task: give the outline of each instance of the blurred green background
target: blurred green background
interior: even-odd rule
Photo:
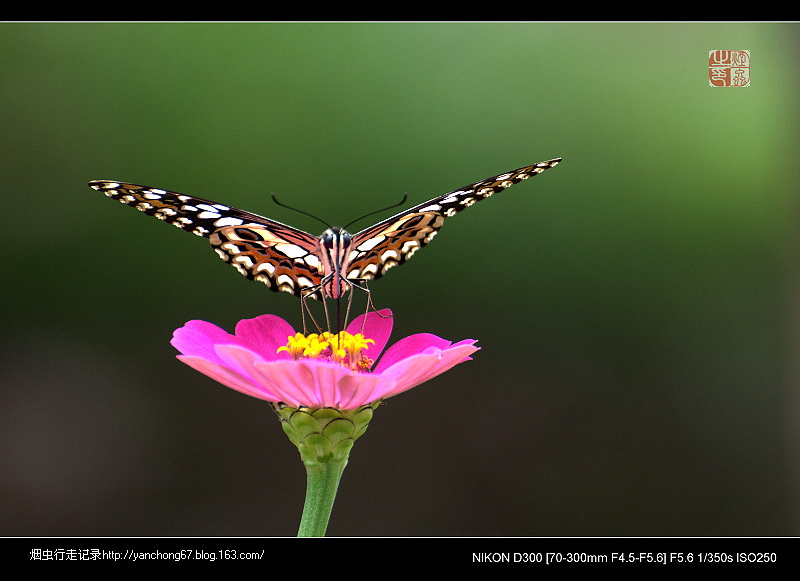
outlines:
[[[798,535],[797,251],[798,25],[777,23],[508,24],[504,23],[16,23],[0,25],[0,91],[3,299],[0,404],[0,535],[294,536],[305,492],[305,470],[268,405],[220,386],[175,360],[170,333],[189,319],[206,319],[231,330],[239,319],[275,312],[299,327],[299,300],[248,281],[218,259],[206,242],[114,202],[86,187],[91,179],[124,180],[196,195],[263,214],[319,234],[319,223],[273,204],[269,194],[339,225],[397,201],[407,191],[410,205],[510,169],[563,155],[562,164],[452,218],[430,246],[371,287],[376,305],[395,311],[394,339],[424,330],[454,340],[475,337],[483,348],[472,361],[384,405],[350,456],[328,531],[331,536],[657,536]],[[750,88],[711,88],[707,76],[708,50],[749,49],[753,62]]]

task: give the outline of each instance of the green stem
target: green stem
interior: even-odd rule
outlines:
[[[347,463],[346,458],[345,460],[306,464],[307,474],[307,489],[304,508],[298,533],[298,537],[323,537],[325,534],[341,476]]]

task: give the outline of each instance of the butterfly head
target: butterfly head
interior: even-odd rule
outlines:
[[[320,237],[321,246],[329,251],[336,252],[336,248],[344,248],[348,247],[352,239],[352,235],[341,227],[330,227],[324,231]]]

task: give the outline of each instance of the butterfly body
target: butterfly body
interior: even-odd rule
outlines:
[[[207,237],[218,255],[249,279],[265,283],[271,290],[291,293],[302,298],[339,298],[354,286],[382,276],[391,268],[404,262],[431,240],[448,217],[491,195],[554,166],[560,162],[558,158],[502,174],[435,198],[399,213],[355,234],[338,227],[328,228],[318,237],[268,218],[195,197],[129,183],[100,180],[89,182],[91,187],[120,202],[202,237]]]

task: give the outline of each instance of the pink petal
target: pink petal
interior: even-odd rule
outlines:
[[[239,342],[236,338],[217,326],[201,320],[192,320],[174,331],[171,344],[184,355],[204,358],[219,363],[219,359],[214,349],[214,344],[221,343],[238,344]]]
[[[285,361],[276,361],[255,363],[252,372],[255,381],[276,395],[277,400],[292,406],[304,405],[312,407],[316,406],[319,400],[315,374],[310,371],[304,360],[289,360]]]
[[[265,389],[275,393],[277,399],[291,406],[332,407],[343,409],[354,409],[362,405],[381,399],[383,393],[390,391],[394,386],[393,379],[362,373],[355,373],[339,365],[319,360],[295,360],[289,361],[255,362],[252,377]]]
[[[389,348],[374,369],[374,373],[379,373],[398,361],[431,348],[444,349],[451,346],[451,342],[429,333],[420,333],[403,338]]]
[[[261,389],[245,378],[225,367],[207,359],[193,356],[178,355],[177,358],[194,369],[214,380],[228,387],[245,394],[261,399],[269,401],[276,401],[273,394]]]
[[[260,355],[250,348],[239,345],[215,345],[215,351],[222,365],[228,369],[257,385],[259,383],[253,380],[252,371],[254,364],[264,360]]]
[[[395,385],[395,381],[390,378],[386,378],[378,375],[361,373],[359,374],[352,374],[342,379],[339,388],[339,407],[342,409],[355,409],[363,405],[373,403],[388,396],[394,389]]]
[[[374,341],[369,347],[363,350],[364,355],[373,360],[377,360],[385,347],[391,334],[393,323],[393,316],[390,309],[383,309],[377,312],[372,311],[358,317],[349,324],[346,331],[351,334],[363,333],[365,337]]]
[[[480,349],[474,346],[474,341],[463,341],[456,345],[441,351],[434,349],[426,349],[424,353],[419,353],[403,359],[380,372],[381,377],[393,379],[396,383],[395,387],[387,396],[393,396],[408,390],[443,373],[456,365],[469,359],[469,355]]]
[[[291,355],[286,351],[277,352],[279,347],[286,345],[288,337],[296,334],[290,323],[275,315],[263,315],[252,319],[241,320],[236,326],[236,337],[248,344],[265,359],[269,360],[276,359],[290,359]]]

